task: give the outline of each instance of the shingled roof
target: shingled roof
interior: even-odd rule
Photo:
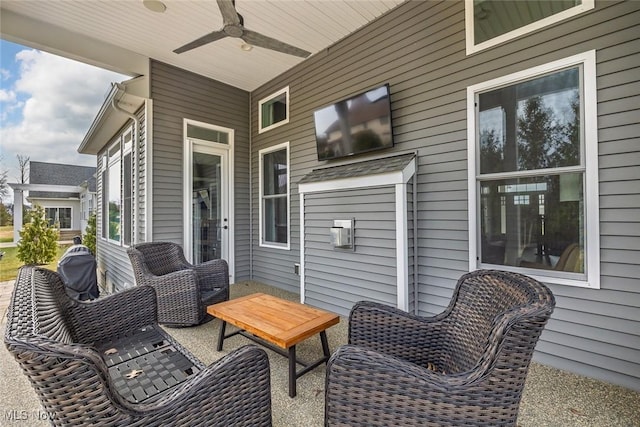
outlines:
[[[65,185],[78,186],[87,182],[89,191],[96,192],[96,181],[95,179],[96,167],[91,167],[31,161],[30,164],[29,184]],[[79,198],[79,193],[30,191],[28,197],[39,198]]]
[[[395,156],[364,161],[336,166],[317,169],[310,172],[299,181],[300,184],[312,183],[340,179],[361,177],[400,171],[404,169],[411,161],[415,156],[414,152]]]

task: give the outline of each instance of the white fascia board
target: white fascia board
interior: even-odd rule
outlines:
[[[85,188],[81,186],[60,185],[42,184],[30,184],[12,183],[7,184],[14,190],[29,191],[34,191],[51,192],[62,193],[60,192],[71,193],[82,192]]]

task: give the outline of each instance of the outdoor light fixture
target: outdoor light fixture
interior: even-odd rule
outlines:
[[[166,10],[166,5],[160,1],[158,0],[143,0],[142,2],[143,4],[148,10],[159,13],[164,13]]]

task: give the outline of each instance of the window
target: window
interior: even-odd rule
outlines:
[[[45,207],[45,214],[50,226],[55,226],[62,230],[63,229],[71,229],[72,227],[71,213],[72,209],[70,207],[66,208],[53,207]]]
[[[127,246],[131,244],[132,234],[132,167],[133,129],[129,128],[114,141],[102,158],[102,236],[112,242]]]
[[[286,87],[270,96],[259,101],[259,133],[261,133],[289,122],[289,87]]]
[[[121,219],[122,225],[122,243],[126,246],[131,245],[132,227],[132,147],[133,143],[132,139],[133,135],[131,130],[123,135],[123,139],[122,143],[123,147],[123,153],[122,166],[123,172],[122,176],[123,180],[122,192],[123,210]]]
[[[560,21],[594,8],[594,0],[465,0],[467,54],[474,53]]]
[[[470,269],[497,266],[501,268],[521,271],[548,282],[599,288],[599,257],[597,152],[595,50],[468,88],[469,130]]]
[[[289,208],[290,204],[289,197],[289,142],[266,149],[260,150],[259,154],[260,160],[260,239],[260,245],[263,246],[290,249],[289,231],[290,227]]]
[[[107,187],[108,217],[108,233],[107,238],[112,241],[116,242],[120,242],[121,238],[121,215],[122,211],[121,194],[121,161],[120,140],[108,150],[108,183]]]
[[[108,197],[108,157],[106,153],[102,156],[101,167],[101,174],[102,196],[102,210],[101,214],[102,220],[101,222],[102,226],[102,237],[105,238],[108,236],[109,222],[107,219],[108,217],[108,210],[109,204],[107,203]]]
[[[198,139],[228,145],[229,143],[229,134],[228,130],[219,129],[210,127],[206,124],[199,125],[195,123],[186,123],[186,134],[188,138]]]

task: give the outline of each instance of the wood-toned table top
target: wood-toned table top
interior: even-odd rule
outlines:
[[[209,306],[207,312],[216,317],[238,327],[280,347],[286,349],[340,322],[339,315],[302,304],[282,299],[267,294],[257,293]]]

